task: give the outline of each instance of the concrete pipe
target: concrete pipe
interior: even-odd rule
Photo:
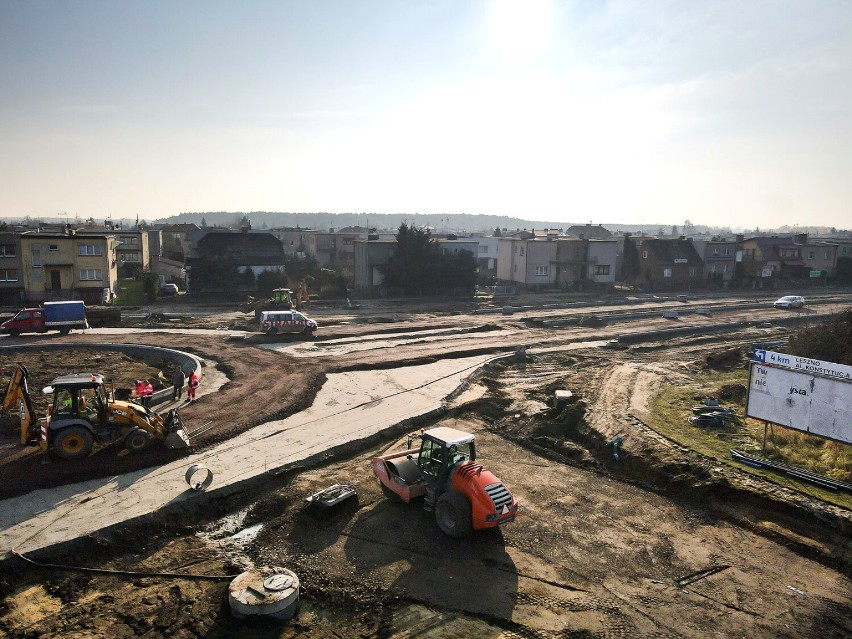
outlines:
[[[202,491],[209,487],[213,480],[213,474],[206,466],[199,464],[195,464],[188,469],[185,475],[185,479],[187,483],[193,490]]]

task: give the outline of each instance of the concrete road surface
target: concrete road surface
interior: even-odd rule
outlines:
[[[42,490],[0,503],[0,548],[4,551],[28,552],[75,539],[103,528],[152,513],[168,503],[205,498],[218,490],[232,489],[238,483],[302,460],[345,443],[368,437],[403,421],[440,408],[443,399],[492,356],[481,355],[474,357],[446,360],[431,364],[380,371],[350,372],[330,375],[310,408],[286,419],[267,423],[202,453],[191,455],[169,464],[120,476]],[[183,477],[192,464],[202,464],[213,473],[213,484],[204,492],[193,491]],[[365,463],[365,473],[370,473],[369,464]]]

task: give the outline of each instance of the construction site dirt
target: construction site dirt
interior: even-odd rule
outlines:
[[[700,327],[723,319],[683,315],[677,326],[696,328],[694,334],[666,335],[672,321],[655,315],[633,323],[589,322],[556,329],[540,323],[561,315],[553,311],[482,315],[460,306],[438,310],[366,305],[358,313],[329,310],[311,313],[321,324],[314,340],[242,333],[252,325],[237,313],[212,313],[192,319],[68,335],[19,338],[18,342],[45,348],[0,350],[0,370],[7,377],[18,361],[29,368],[34,398],[57,374],[99,371],[117,388],[128,388],[135,378],[169,380],[172,361],[140,361],[117,351],[86,349],[87,344],[115,342],[161,346],[191,353],[226,379],[222,385],[178,409],[188,427],[211,425],[192,445],[201,450],[309,407],[328,376],[343,371],[390,369],[476,354],[513,355],[489,361],[443,402],[442,409],[364,440],[337,446],[327,455],[271,473],[248,490],[213,493],[201,508],[134,520],[30,556],[34,561],[73,567],[39,566],[10,555],[0,564],[0,637],[471,637],[480,638],[645,637],[847,637],[852,635],[852,516],[848,510],[711,459],[670,440],[650,427],[653,397],[666,385],[686,384],[703,374],[708,354],[740,352],[744,359],[751,343],[782,339],[789,333],[785,312],[767,311],[773,326],[757,326],[752,309],[726,311],[731,330],[702,333]],[[401,447],[408,431],[446,425],[476,435],[477,459],[498,476],[521,502],[516,521],[459,540],[442,535],[432,514],[418,505],[387,501],[370,468],[370,458]],[[0,452],[0,496],[5,501],[34,491],[97,477],[109,477],[179,459],[185,452],[153,449],[128,456],[119,444],[98,448],[86,460],[43,462],[38,449],[19,446],[16,432],[6,430]],[[283,566],[300,576],[301,596],[298,613],[291,621],[234,620],[227,605],[229,578],[253,566]],[[306,508],[305,498],[333,484],[353,485],[358,497],[327,513]],[[605,348],[610,340],[642,331],[649,335],[637,348]],[[554,406],[554,390],[571,390],[571,407]],[[578,309],[601,318],[610,308]],[[77,345],[58,356],[52,345]]]

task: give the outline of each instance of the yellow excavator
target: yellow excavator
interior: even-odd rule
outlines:
[[[28,370],[20,363],[11,377],[2,406],[7,411],[17,406],[20,416],[20,432],[21,444],[39,447],[57,457],[70,460],[84,458],[90,454],[95,443],[107,444],[123,440],[125,447],[132,453],[140,452],[158,441],[167,449],[189,448],[190,444],[189,436],[176,410],[170,410],[165,417],[133,402],[116,401],[106,391],[102,374],[78,373],[56,377],[44,391],[53,395],[46,417],[37,417],[27,386]]]

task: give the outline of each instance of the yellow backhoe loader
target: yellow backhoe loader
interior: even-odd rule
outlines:
[[[45,417],[37,418],[27,386],[28,370],[19,364],[10,381],[2,407],[17,402],[21,421],[21,444],[38,446],[44,451],[63,459],[79,459],[89,455],[95,443],[107,444],[122,440],[129,451],[135,453],[146,449],[156,441],[168,449],[188,448],[190,444],[189,436],[176,410],[170,410],[165,417],[133,402],[116,401],[106,391],[102,374],[82,373],[65,375],[55,379],[43,390],[54,397]]]

